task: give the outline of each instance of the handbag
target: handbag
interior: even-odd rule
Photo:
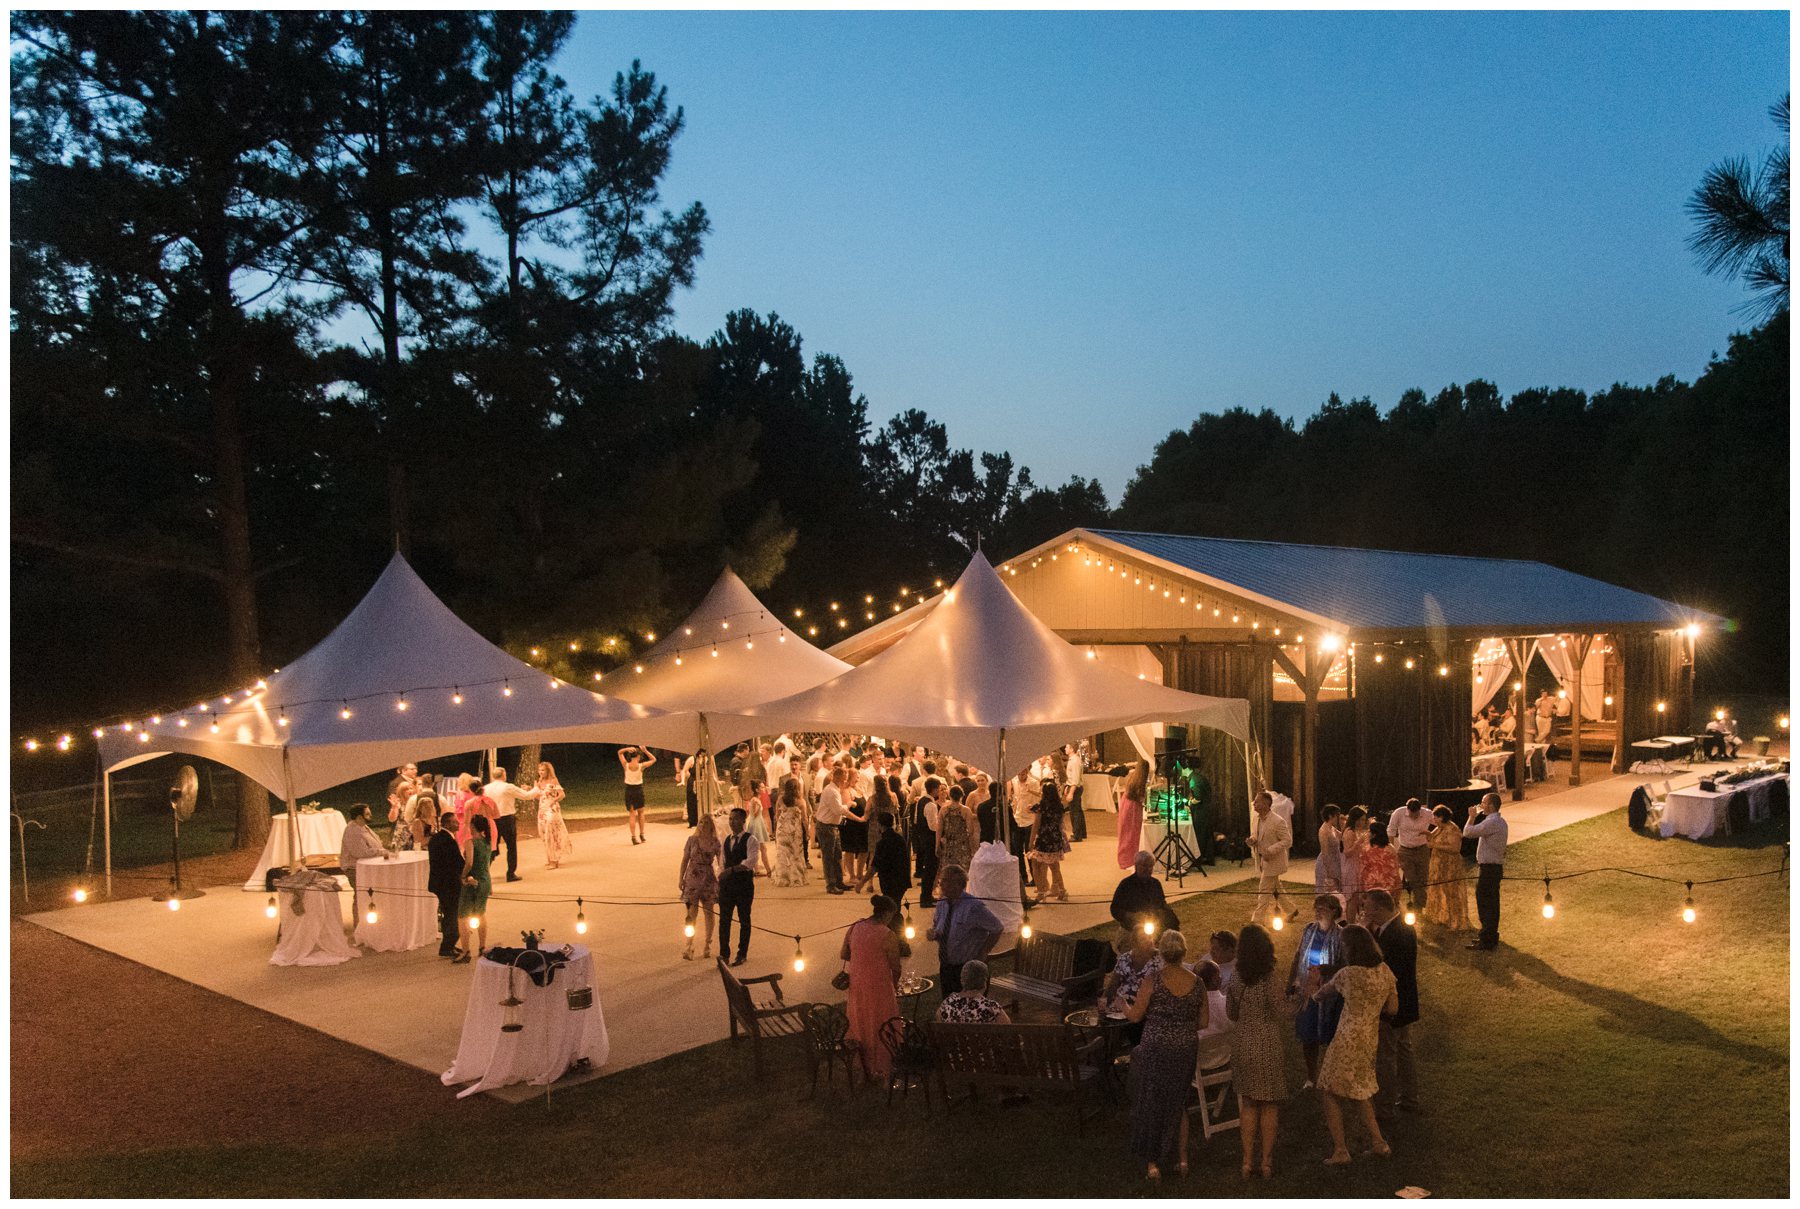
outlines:
[[[846,965],[837,972],[833,977],[830,984],[835,990],[842,992],[847,991],[851,984],[851,979]]]

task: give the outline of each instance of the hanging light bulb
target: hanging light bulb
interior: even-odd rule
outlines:
[[[58,739],[56,745],[59,751],[67,752],[70,748],[72,744],[72,736],[68,734],[63,734]]]
[[[534,646],[529,650],[530,657],[534,659],[540,657],[541,653],[540,649]]]
[[[289,726],[289,720],[285,713],[285,707],[282,707],[277,720],[277,725],[284,728]],[[182,723],[185,724],[185,719]]]
[[[140,731],[138,734],[138,738],[141,743],[148,743],[150,738],[148,731]],[[214,728],[215,733],[218,729],[215,723]]]
[[[916,929],[913,923],[909,908],[903,900],[903,935],[906,940],[913,940],[916,936]]]
[[[481,918],[477,915],[468,917],[468,925],[471,930],[478,930],[481,926]]]
[[[645,636],[646,640],[650,642],[655,642],[656,636],[654,632],[647,632]]]
[[[172,912],[179,912],[181,905],[181,899],[172,893],[167,902],[168,909]]]
[[[25,749],[29,752],[36,752],[40,745],[38,741],[34,739],[27,739],[24,744]]]
[[[89,896],[88,890],[83,886],[78,886],[72,891],[71,898],[78,904],[85,903]]]
[[[459,686],[453,689],[451,700],[453,705],[461,705],[464,699]]]
[[[685,938],[692,939],[696,933],[695,925],[690,921],[685,924],[683,930]]]
[[[400,712],[405,712],[409,709],[409,705],[404,694],[400,694],[396,703],[396,710]]]
[[[341,702],[341,707],[339,713],[340,718],[344,720],[348,720],[353,716],[353,712],[346,701]]]
[[[1404,666],[1406,670],[1413,670],[1416,665],[1414,659],[1409,657],[1404,662]]]
[[[1614,696],[1608,694],[1603,697],[1603,704],[1610,707],[1614,704]]]
[[[801,946],[801,940],[800,936],[795,936],[796,946],[792,964],[795,973],[803,973],[806,967],[806,961]]]
[[[571,641],[568,645],[569,652],[578,652],[580,648],[579,642]]]
[[[745,646],[746,650],[753,650],[754,646],[754,640],[746,640]]]
[[[104,733],[103,729],[97,728],[91,733],[95,739],[99,739],[103,737]]]
[[[799,619],[804,616],[804,612],[803,608],[795,608],[793,611],[793,615],[795,619]]]
[[[1416,912],[1409,906],[1403,915],[1403,920],[1407,927],[1415,926],[1417,922]]]
[[[1278,909],[1271,920],[1271,927],[1273,931],[1279,932],[1284,930],[1285,926],[1285,914]]]
[[[1448,677],[1450,670],[1448,665],[1439,665],[1438,674],[1442,677]]]
[[[1691,924],[1696,922],[1697,915],[1692,894],[1692,881],[1686,883],[1687,893],[1682,912],[1682,918],[1685,923]]]
[[[677,654],[674,660],[676,666],[682,666],[684,662],[683,657],[679,654]]]
[[[1547,875],[1544,879],[1545,891],[1541,910],[1544,919],[1549,920],[1554,919],[1556,914],[1556,908],[1553,902],[1551,891],[1551,880]]]
[[[730,630],[730,624],[729,620],[723,620],[721,623],[721,628],[725,630]]]
[[[368,924],[373,925],[377,923],[379,917],[375,902],[375,891],[371,888],[368,892],[368,906],[363,919]]]
[[[1666,702],[1658,701],[1655,706],[1656,712],[1660,714],[1666,712]]]
[[[266,918],[273,919],[277,918],[278,912],[276,897],[272,894],[268,899],[264,911]]]
[[[716,643],[711,647],[711,656],[714,658],[718,658],[719,652]]]
[[[784,644],[787,636],[784,630],[778,633],[778,642]]]
[[[1384,653],[1377,652],[1373,658],[1375,663],[1380,664],[1384,662]]]
[[[221,729],[220,724],[215,721],[210,726],[210,732],[214,734],[220,733]]]
[[[1027,940],[1031,938],[1033,931],[1029,912],[1024,912],[1019,930],[1019,934],[1021,938]]]
[[[575,930],[578,935],[585,935],[588,927],[583,908],[583,900],[578,896],[577,903],[578,908],[575,923]]]
[[[592,675],[592,680],[596,682],[600,681],[602,678],[602,674],[596,670]]]
[[[644,671],[644,667],[641,663],[634,666],[634,674],[642,674]]]
[[[151,719],[151,724],[160,724],[162,720],[161,715],[153,715]]]
[[[514,693],[509,681],[506,681],[503,686],[502,693],[503,697],[510,698]]]
[[[1142,930],[1146,936],[1154,936],[1156,932],[1156,924],[1154,919],[1146,919],[1142,925]]]

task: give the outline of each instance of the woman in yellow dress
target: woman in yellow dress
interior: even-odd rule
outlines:
[[[1469,925],[1464,863],[1461,850],[1462,834],[1449,808],[1439,804],[1432,812],[1436,821],[1428,831],[1427,844],[1431,850],[1425,916],[1452,929],[1466,929]]]

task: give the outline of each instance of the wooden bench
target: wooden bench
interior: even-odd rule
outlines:
[[[805,1002],[790,1005],[785,1002],[779,985],[782,975],[778,973],[752,978],[740,979],[731,972],[722,956],[717,963],[727,999],[730,1039],[735,1043],[738,1039],[740,1026],[751,1039],[755,1072],[760,1076],[762,1072],[760,1045],[762,1038],[806,1038],[806,1015],[813,1005]],[[765,983],[773,993],[773,1002],[758,1003],[748,988]]]
[[[1013,951],[1012,971],[992,976],[989,993],[997,998],[1004,992],[1055,1005],[1061,1014],[1088,1004],[1098,996],[1106,971],[1103,965],[1079,974],[1075,972],[1077,941],[1071,937],[1035,932],[1031,937],[1021,939]]]
[[[934,1024],[927,1026],[946,1103],[951,1103],[950,1085],[966,1086],[969,1099],[976,1099],[982,1086],[1016,1092],[1043,1089],[1071,1091],[1074,1095],[1079,1133],[1091,1115],[1085,1108],[1091,1090],[1104,1106],[1104,1094],[1099,1094],[1105,1078],[1103,1044],[1099,1036],[1083,1039],[1074,1029],[1064,1025]]]

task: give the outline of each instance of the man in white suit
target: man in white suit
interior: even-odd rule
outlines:
[[[1284,911],[1280,896],[1280,880],[1288,865],[1288,857],[1292,842],[1291,826],[1273,808],[1273,796],[1265,790],[1258,793],[1253,802],[1254,819],[1251,843],[1259,874],[1258,894],[1251,917],[1251,921],[1268,927],[1276,911]]]

